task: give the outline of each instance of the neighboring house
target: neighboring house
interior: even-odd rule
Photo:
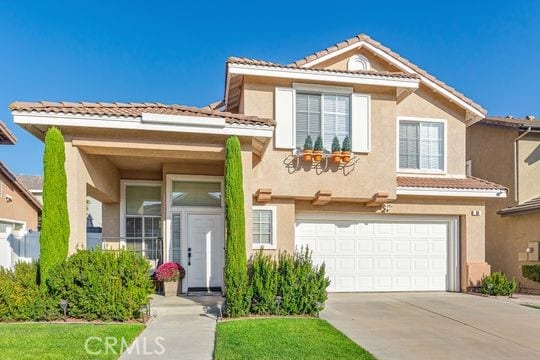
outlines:
[[[37,230],[38,224],[38,219],[41,209],[41,205],[7,167],[4,163],[0,161],[0,234],[9,234],[17,230]],[[15,144],[16,140],[14,136],[7,128],[4,123],[0,122],[0,144],[5,145],[11,145]]]
[[[34,257],[37,242],[35,238],[26,236],[27,232],[38,229],[38,220],[41,210],[41,205],[7,167],[1,160],[0,162],[0,267],[9,268],[19,261],[30,260]],[[0,121],[0,145],[14,145],[16,141],[15,137],[7,128],[4,123]]]
[[[360,35],[287,65],[243,58],[229,58],[226,65],[224,100],[203,108],[147,103],[15,102],[10,106],[15,122],[42,140],[48,127],[59,126],[65,137],[68,202],[71,227],[70,252],[85,245],[86,197],[91,196],[103,203],[103,235],[110,247],[127,245],[161,261],[180,261],[187,269],[182,291],[202,289],[219,290],[223,285],[224,247],[224,214],[223,179],[226,138],[237,134],[241,140],[246,217],[246,246],[250,254],[262,247],[274,255],[279,250],[294,251],[295,247],[308,245],[317,263],[324,261],[331,280],[330,291],[459,291],[478,284],[481,277],[491,271],[485,260],[484,200],[507,195],[504,186],[465,175],[466,129],[486,117],[484,108],[369,37]],[[303,146],[307,134],[314,139],[321,134],[328,149],[334,136],[351,137],[354,156],[348,164],[334,165],[326,158],[319,163],[304,163],[295,149]]]
[[[520,119],[509,117],[488,117],[468,129],[467,138],[467,157],[471,174],[505,185],[509,190],[507,198],[499,199],[490,199],[486,201],[486,258],[494,270],[500,270],[519,281],[523,291],[533,291],[540,292],[540,284],[521,277],[521,264],[539,262],[540,222],[540,121],[530,117]]]

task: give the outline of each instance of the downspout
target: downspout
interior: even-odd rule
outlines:
[[[519,188],[518,181],[518,162],[517,143],[518,141],[525,136],[531,131],[532,127],[529,126],[526,131],[514,139],[514,199],[517,204],[518,202],[519,191],[518,188]]]

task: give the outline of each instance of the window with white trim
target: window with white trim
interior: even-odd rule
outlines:
[[[275,216],[276,211],[274,207],[263,206],[263,207],[253,207],[252,232],[253,248],[257,248],[276,249]]]
[[[323,140],[323,148],[330,149],[332,144],[333,138],[337,136],[341,144],[345,137],[350,135],[351,112],[350,109],[350,95],[344,95],[320,93],[296,92],[296,143],[297,147],[302,148],[308,135],[311,136],[313,143],[320,134]]]
[[[444,141],[444,123],[440,122],[426,121],[400,120],[399,125],[399,168],[402,170],[413,170],[444,171],[444,150],[445,146]]]

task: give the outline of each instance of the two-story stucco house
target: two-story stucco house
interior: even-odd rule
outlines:
[[[482,177],[506,186],[509,190],[507,197],[502,199],[487,199],[486,204],[486,257],[493,270],[500,270],[510,277],[514,277],[519,283],[522,291],[540,293],[540,285],[521,276],[521,265],[531,263],[538,263],[540,259],[539,251],[540,235],[538,228],[540,224],[540,121],[530,116],[526,118],[500,117],[488,117],[468,129],[467,138],[467,157],[471,174]]]
[[[485,260],[485,230],[484,205],[486,198],[506,197],[505,187],[466,175],[466,129],[486,117],[482,107],[368,36],[360,35],[286,65],[231,56],[226,63],[224,99],[203,109],[155,103],[15,102],[10,106],[15,122],[41,139],[49,126],[59,127],[65,136],[66,164],[71,231],[70,250],[85,245],[85,199],[88,194],[103,203],[103,234],[105,241],[140,249],[149,257],[180,262],[187,268],[182,290],[219,289],[223,286],[224,247],[223,182],[225,140],[232,134],[241,137],[247,236],[246,247],[250,253],[262,247],[273,254],[280,250],[294,251],[295,246],[309,245],[317,262],[325,261],[331,281],[330,291],[459,291],[476,284],[491,268]],[[299,151],[308,135],[322,138],[324,148],[329,150],[334,137],[351,139],[353,156],[348,163],[332,163],[326,154],[320,162],[304,162]]]

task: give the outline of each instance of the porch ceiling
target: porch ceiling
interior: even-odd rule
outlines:
[[[137,162],[145,161],[144,159],[155,161],[157,158],[165,161],[182,159],[187,160],[224,160],[225,156],[225,149],[223,145],[219,144],[178,144],[161,142],[139,141],[107,140],[85,139],[73,139],[72,144],[90,155],[105,155],[113,157],[124,157],[137,158]]]

